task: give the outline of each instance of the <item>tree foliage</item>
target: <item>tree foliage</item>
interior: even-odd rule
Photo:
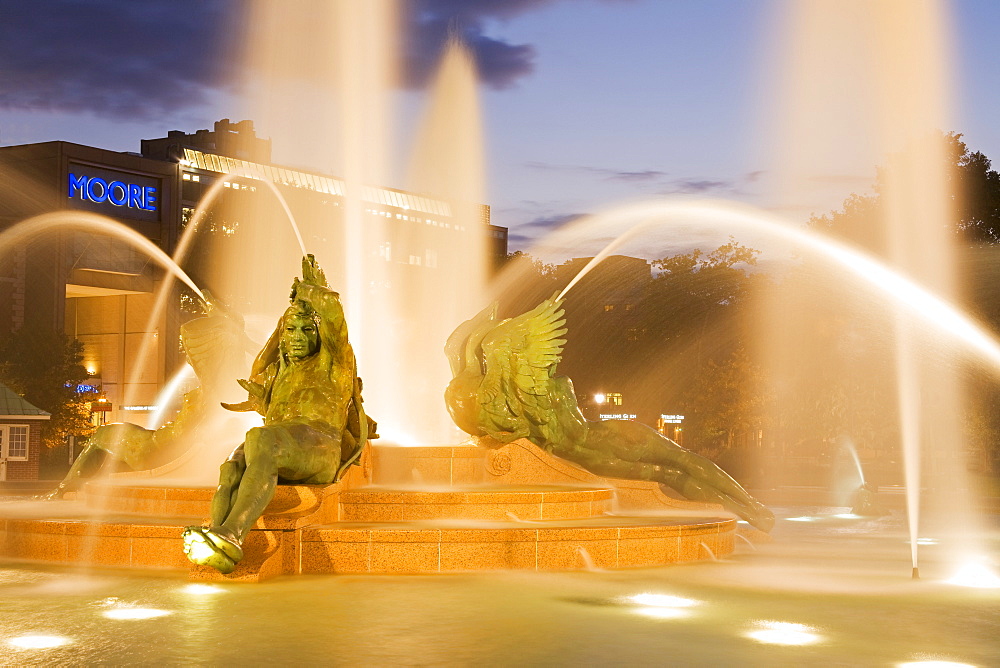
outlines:
[[[699,249],[656,260],[651,264],[659,271],[647,288],[639,309],[645,322],[641,359],[661,359],[672,365],[674,386],[672,402],[685,416],[686,446],[718,452],[731,448],[743,437],[759,428],[765,419],[763,408],[766,390],[760,365],[751,354],[756,295],[767,280],[765,275],[751,270],[757,263],[760,251],[744,246],[731,237],[728,242],[707,253]]]
[[[94,428],[90,421],[89,402],[95,398],[92,393],[78,393],[75,388],[89,376],[82,363],[83,344],[79,341],[53,331],[25,326],[0,343],[0,381],[34,405],[50,413],[51,419],[42,423],[42,443],[49,448],[61,445],[69,435],[82,436],[89,435]]]
[[[943,133],[934,140],[942,141],[944,148],[940,153],[946,162],[942,167],[951,193],[953,209],[954,233],[967,245],[976,246],[1000,244],[1000,174],[992,168],[990,159],[981,152],[971,150],[962,139],[962,133]],[[887,190],[887,175],[897,162],[906,159],[905,153],[890,159],[888,163],[878,168],[873,194],[852,194],[847,197],[841,210],[810,218],[809,226],[845,239],[881,255],[885,250],[885,241],[880,221],[884,219],[885,194]]]
[[[742,436],[760,428],[766,395],[761,383],[762,371],[751,355],[749,320],[756,291],[767,279],[763,273],[753,271],[759,252],[732,239],[709,252],[699,249],[660,258],[647,265],[633,258],[614,256],[605,259],[567,293],[565,305],[569,339],[558,371],[572,378],[582,407],[591,419],[604,412],[637,414],[640,421],[655,426],[660,413],[684,413],[685,446],[708,453],[718,453],[740,442]],[[522,311],[571,282],[590,258],[578,258],[554,267],[522,255],[518,284],[503,294],[517,293],[517,307],[505,309],[508,315]],[[625,405],[597,407],[592,398],[599,392],[622,392]]]

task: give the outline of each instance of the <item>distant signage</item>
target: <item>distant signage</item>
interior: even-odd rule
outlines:
[[[89,210],[113,217],[123,217],[152,222],[159,222],[161,213],[161,180],[140,174],[134,174],[97,166],[78,163],[70,163],[65,184],[67,197],[75,207]]]
[[[625,413],[603,414],[604,413],[600,414],[600,420],[633,420],[637,419],[637,414],[631,414]]]
[[[661,414],[660,419],[665,423],[679,424],[683,422],[685,416],[681,415],[673,415]]]
[[[118,207],[124,207],[149,211],[156,211],[158,207],[158,188],[150,186],[144,186],[119,180],[108,181],[98,176],[91,176],[69,172],[69,198],[77,197],[97,203],[107,202]]]
[[[95,401],[91,403],[91,413],[99,413],[110,412],[112,409],[112,403],[109,401]]]
[[[98,388],[96,386],[89,384],[78,384],[74,390],[78,393],[94,393],[98,392]]]

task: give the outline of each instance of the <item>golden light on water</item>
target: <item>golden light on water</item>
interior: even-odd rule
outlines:
[[[983,563],[975,561],[970,561],[960,566],[952,577],[945,580],[946,583],[965,587],[991,589],[1000,588],[1000,577],[992,570]]]
[[[66,645],[74,642],[69,638],[61,636],[45,635],[27,635],[13,638],[8,641],[9,645],[19,649],[49,649]]]
[[[197,595],[212,595],[225,592],[224,588],[214,585],[196,583],[192,583],[183,587],[183,591],[188,594]]]
[[[798,646],[812,644],[819,642],[821,638],[812,627],[796,623],[769,621],[759,621],[756,629],[746,632],[745,636],[759,642],[767,644],[794,645]]]
[[[641,607],[634,610],[635,614],[658,619],[675,619],[687,617],[692,614],[689,610],[682,608],[658,607]]]
[[[150,608],[126,607],[122,607],[105,611],[103,615],[111,619],[120,620],[140,620],[151,619],[166,616],[172,614],[170,611]]]
[[[896,664],[897,668],[977,668],[974,664],[965,663],[942,660],[921,660]]]
[[[657,607],[686,608],[697,605],[699,602],[695,600],[669,595],[644,593],[629,597],[628,600],[635,604],[644,606]]]
[[[637,606],[634,610],[635,614],[658,619],[676,619],[690,616],[692,612],[688,609],[700,604],[700,601],[671,595],[648,593],[644,593],[626,597],[628,602]]]

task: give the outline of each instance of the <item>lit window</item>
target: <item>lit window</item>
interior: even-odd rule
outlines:
[[[613,304],[607,304],[603,307],[606,312],[610,312],[615,310],[615,305]]]
[[[623,395],[620,393],[608,392],[610,393],[606,393],[606,400],[609,405],[621,406],[623,402]]]

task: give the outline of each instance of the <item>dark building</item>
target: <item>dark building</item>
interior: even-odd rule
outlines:
[[[59,141],[0,148],[0,233],[38,215],[54,225],[0,246],[0,336],[30,326],[53,328],[79,339],[85,344],[85,364],[93,377],[86,384],[97,387],[114,408],[105,416],[108,421],[144,421],[136,415],[151,412],[164,383],[180,365],[178,308],[170,307],[151,320],[158,287],[165,271],[127,239],[76,224],[83,212],[105,215],[172,256],[184,227],[206,192],[215,185],[244,218],[265,218],[267,223],[284,214],[276,202],[251,197],[259,189],[275,189],[294,215],[310,226],[313,234],[334,235],[344,226],[344,182],[336,177],[270,164],[271,140],[256,137],[252,122],[221,120],[212,131],[169,132],[165,138],[142,140],[142,154],[121,153]],[[496,256],[506,255],[506,229],[490,225],[489,206],[463,207],[431,197],[388,188],[364,187],[361,196],[364,220],[389,221],[380,228],[384,238],[374,240],[383,259],[394,267],[403,282],[432,272],[449,258],[448,238],[460,230],[482,228]],[[155,352],[139,365],[140,348],[151,344]],[[415,242],[412,230],[416,227],[432,231]]]
[[[234,124],[228,119],[223,119],[214,123],[214,130],[201,129],[190,135],[178,130],[169,131],[166,138],[141,140],[141,152],[143,156],[171,162],[179,162],[184,159],[184,149],[192,149],[206,153],[222,155],[259,164],[271,164],[271,140],[257,137],[252,120],[244,120]]]

